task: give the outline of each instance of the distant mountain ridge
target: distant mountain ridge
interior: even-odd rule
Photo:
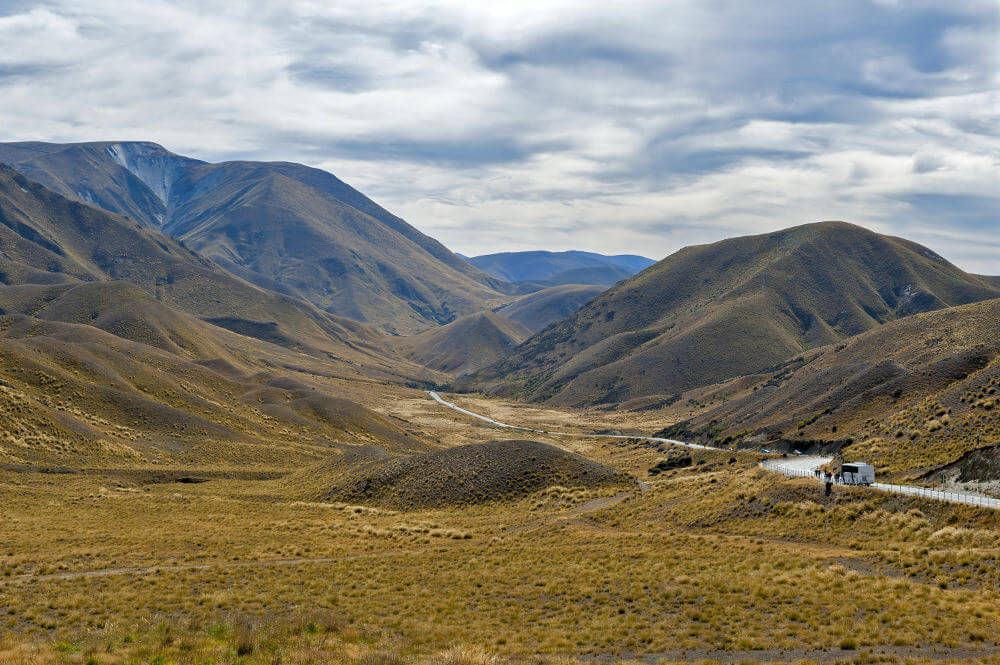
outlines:
[[[619,402],[650,395],[670,395],[744,374],[762,371],[812,347],[838,342],[890,321],[913,314],[1000,297],[995,280],[963,272],[932,251],[908,240],[881,235],[844,222],[823,222],[762,235],[742,237],[683,249],[595,298],[576,313],[527,340],[506,359],[483,370],[463,385],[538,401],[572,405]]]
[[[307,299],[322,309],[395,332],[413,332],[452,321],[459,316],[503,305],[508,285],[484,273],[329,173],[302,165],[283,162],[227,162],[213,164],[177,155],[152,142],[110,142],[55,144],[33,142],[0,144],[0,163],[6,163],[55,192],[127,216],[146,227],[164,232],[247,280],[264,287]]]
[[[524,251],[491,254],[465,258],[468,262],[492,276],[512,282],[536,282],[546,287],[567,284],[600,284],[609,286],[644,269],[656,262],[651,259],[634,255],[605,255],[581,251]]]

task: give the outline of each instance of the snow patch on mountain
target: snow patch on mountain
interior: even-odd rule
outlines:
[[[105,149],[106,153],[120,165],[141,180],[164,204],[168,206],[173,185],[182,173],[181,162],[184,158],[175,155],[155,143],[139,142],[124,142],[110,145]]]

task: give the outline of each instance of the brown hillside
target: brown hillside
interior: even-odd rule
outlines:
[[[764,370],[808,349],[837,342],[880,325],[913,314],[1000,296],[993,281],[963,272],[927,248],[902,239],[885,236],[843,222],[823,222],[758,236],[744,237],[684,249],[600,295],[573,315],[528,340],[504,361],[481,372],[469,386],[487,388],[495,392],[563,404],[587,404],[624,401],[646,395],[669,394]]]
[[[278,468],[318,460],[340,445],[379,445],[394,451],[424,450],[426,446],[397,423],[318,385],[312,386],[305,382],[308,377],[283,368],[302,355],[201,323],[209,338],[193,351],[219,350],[220,356],[203,360],[187,358],[192,349],[177,353],[116,336],[92,326],[8,315],[0,318],[0,463],[86,466],[166,464],[241,467],[256,464]],[[160,334],[168,347],[186,342]],[[145,321],[143,335],[153,326]],[[54,308],[41,313],[54,315]]]
[[[955,460],[971,449],[1000,444],[1000,304],[1000,300],[991,300],[904,318],[860,335],[840,344],[823,347],[794,358],[774,370],[686,393],[672,407],[678,414],[694,408],[697,414],[684,423],[665,431],[676,438],[779,450],[843,450],[845,455],[875,462],[883,472],[918,472]]]
[[[403,355],[429,368],[455,375],[463,375],[495,362],[506,356],[511,350],[530,336],[531,332],[523,325],[491,311],[465,316],[447,325],[408,337],[396,339],[396,346]]]
[[[0,257],[0,282],[7,285],[46,285],[117,280],[134,284],[168,307],[183,310],[213,324],[238,333],[319,356],[342,359],[395,375],[402,371],[419,374],[421,370],[401,364],[381,349],[384,336],[354,321],[330,315],[301,300],[260,289],[232,275],[168,237],[100,209],[65,198],[0,165],[0,241],[5,252]],[[77,297],[99,296],[100,290],[74,291]],[[34,315],[33,311],[14,308],[9,311]],[[128,315],[120,307],[118,316]],[[5,296],[0,294],[0,309]]]

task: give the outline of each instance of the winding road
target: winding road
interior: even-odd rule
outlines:
[[[935,500],[1000,510],[1000,499],[977,494],[942,491],[920,486],[891,484],[875,482],[870,488],[889,493],[921,497]],[[720,450],[709,446],[656,437],[595,434],[533,429],[500,422],[465,409],[445,400],[436,391],[427,391],[431,398],[445,406],[498,427],[528,432],[541,433],[560,436],[621,439],[636,439],[666,443],[694,449]],[[814,477],[816,469],[832,461],[833,457],[809,456],[794,456],[768,459],[761,462],[763,468],[792,477]]]
[[[431,398],[441,404],[464,414],[481,420],[498,427],[536,433],[542,433],[552,435],[573,437],[623,439],[621,440],[634,439],[659,442],[695,449],[714,450],[714,447],[657,437],[584,433],[534,429],[503,423],[479,414],[469,411],[443,399],[439,394],[433,391],[427,391]]]

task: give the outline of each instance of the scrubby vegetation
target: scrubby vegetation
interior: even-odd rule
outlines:
[[[456,645],[490,659],[628,658],[630,654],[652,654],[657,661],[828,659],[830,653],[859,662],[984,657],[993,653],[1000,624],[1000,582],[997,571],[1000,514],[842,487],[827,499],[812,482],[791,480],[756,468],[752,458],[708,451],[704,463],[663,471],[643,491],[552,487],[513,501],[442,509],[392,510],[357,504],[301,501],[275,494],[275,481],[215,478],[199,483],[148,482],[140,477],[0,472],[0,492],[6,509],[0,541],[19,545],[0,552],[0,591],[4,604],[5,650],[29,664],[54,662],[145,663],[161,656],[164,663],[355,663],[383,657],[402,664],[434,660]],[[596,444],[590,454],[609,463],[654,465],[659,452]],[[301,616],[335,617],[328,627],[304,627]]]

